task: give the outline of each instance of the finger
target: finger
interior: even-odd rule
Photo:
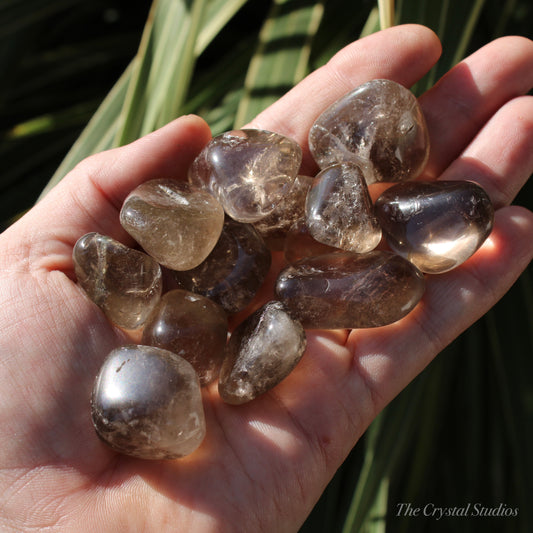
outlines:
[[[32,255],[32,267],[64,270],[70,268],[72,248],[79,237],[88,232],[99,232],[131,245],[131,240],[119,224],[119,212],[124,199],[136,186],[147,180],[163,177],[185,179],[189,165],[210,138],[210,129],[203,120],[194,116],[184,116],[156,131],[126,146],[97,154],[83,161],[38,203],[28,214],[7,230],[6,242],[12,247],[21,242],[21,248],[12,250],[11,254],[23,258]]]
[[[481,128],[499,108],[512,98],[525,94],[533,87],[533,42],[525,38],[512,36],[496,40],[485,46],[461,62],[440,79],[436,85],[419,98],[427,122],[430,135],[431,151],[425,175],[432,178],[439,176],[450,163],[460,154]]]
[[[499,207],[510,204],[514,198],[533,172],[533,97],[524,95],[509,102],[497,112],[456,161],[442,174],[441,179],[465,179],[472,180],[478,183],[486,190],[495,206]]]
[[[521,207],[511,206],[497,210],[494,229],[487,241],[471,258],[457,269],[441,275],[428,276],[426,292],[420,304],[405,318],[389,326],[372,330],[353,330],[347,343],[353,358],[352,378],[355,384],[346,383],[347,389],[356,388],[361,376],[369,389],[374,416],[429,364],[431,360],[455,338],[484,314],[504,295],[532,259],[533,255],[533,243],[531,236],[533,229],[533,213]]]
[[[373,34],[349,45],[336,54],[328,63],[308,76],[283,97],[260,114],[248,127],[270,130],[286,135],[296,140],[302,147],[304,154],[302,169],[304,173],[316,170],[316,164],[312,161],[308,151],[307,135],[312,124],[319,114],[339,98],[357,86],[369,80],[377,78],[388,78],[407,86],[412,85],[426,73],[438,59],[441,51],[440,43],[436,35],[427,28],[415,25],[403,25]]]

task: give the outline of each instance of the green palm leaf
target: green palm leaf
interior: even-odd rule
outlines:
[[[305,76],[308,71],[312,40],[317,30],[323,14],[323,2],[292,0],[275,0],[260,33],[257,50],[250,63],[245,81],[244,94],[236,114],[235,127],[240,127],[251,120],[259,113],[280,97]]]

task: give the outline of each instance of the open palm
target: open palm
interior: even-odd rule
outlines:
[[[512,36],[491,43],[454,68],[420,100],[427,119],[432,145],[425,179],[473,179],[485,187],[497,209],[494,231],[480,250],[458,270],[428,278],[426,295],[416,309],[401,321],[382,328],[347,331],[307,331],[308,349],[295,371],[273,391],[242,407],[223,404],[214,385],[203,391],[208,433],[202,446],[191,456],[175,461],[143,461],[116,454],[97,439],[90,419],[89,398],[93,380],[108,351],[131,340],[111,325],[75,284],[71,255],[73,245],[82,234],[95,230],[128,244],[132,242],[117,222],[122,199],[139,183],[160,176],[184,179],[188,165],[211,136],[207,125],[196,117],[183,117],[129,146],[93,156],[79,165],[29,213],[0,236],[0,393],[0,523],[2,530],[99,531],[297,531],[339,465],[377,413],[453,339],[492,306],[503,295],[533,257],[533,213],[509,204],[533,171],[533,97],[522,96],[533,86],[533,42]],[[286,134],[299,142],[304,150],[303,173],[317,171],[307,150],[306,134],[317,115],[340,96],[371,78],[390,78],[409,87],[429,70],[441,52],[435,34],[420,26],[402,26],[372,35],[347,47],[261,115],[250,126]]]

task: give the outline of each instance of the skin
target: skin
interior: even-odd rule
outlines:
[[[526,267],[533,255],[533,213],[510,203],[533,171],[533,97],[523,96],[533,85],[533,43],[521,37],[504,37],[484,47],[450,71],[420,100],[427,118],[433,148],[425,177],[444,179],[474,179],[484,186],[497,208],[494,230],[482,248],[457,270],[428,278],[427,292],[418,307],[405,318],[389,326],[369,330],[308,332],[308,350],[294,372],[280,386],[249,404],[236,407],[222,404],[214,385],[203,392],[208,431],[204,443],[193,455],[178,461],[143,461],[115,454],[96,437],[90,420],[88,400],[93,380],[106,353],[129,340],[126,334],[113,327],[75,284],[71,254],[74,243],[82,234],[96,230],[131,245],[117,218],[122,201],[135,186],[151,178],[164,176],[184,179],[188,165],[211,136],[207,125],[197,117],[185,116],[131,145],[87,158],[25,216],[0,236],[0,485],[0,524],[2,531],[232,531],[290,532],[298,529],[334,473],[371,421],[446,345],[496,303]],[[352,88],[372,78],[389,78],[410,87],[430,69],[440,55],[440,42],[430,30],[419,26],[401,26],[373,35],[348,46],[248,125],[290,135],[304,147],[304,173],[316,171],[308,152],[306,138],[311,123],[324,108]]]

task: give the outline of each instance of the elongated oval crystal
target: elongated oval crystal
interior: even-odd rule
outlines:
[[[362,172],[355,164],[345,163],[328,167],[319,173],[307,195],[306,206],[306,223],[310,233],[314,239],[329,246],[359,253],[371,251],[378,245],[381,239],[381,229],[375,216],[372,202]]]
[[[435,274],[448,271],[458,266],[469,258],[482,244],[491,232],[494,218],[494,209],[486,192],[478,185],[469,181],[437,181],[433,182],[413,182],[398,184],[385,191],[376,202],[376,213],[382,227],[389,246],[396,252],[412,262],[423,272]]]
[[[175,270],[187,270],[195,267],[202,262],[213,249],[221,233],[224,220],[224,213],[221,205],[212,195],[187,183],[166,179],[158,179],[145,182],[132,191],[126,199],[120,213],[120,221],[125,230],[142,246],[145,251],[162,265]]]
[[[238,222],[228,218],[224,224],[223,230],[219,240],[210,255],[196,268],[183,272],[175,272],[175,277],[182,288],[204,295],[220,305],[227,313],[237,313],[246,307],[256,294],[263,282],[269,270],[271,263],[271,255],[263,240],[252,225]]]
[[[314,158],[322,169],[334,164],[349,161],[360,166],[368,184],[381,181],[390,182],[403,181],[415,178],[420,174],[426,164],[429,153],[429,137],[424,117],[416,99],[410,91],[399,84],[390,80],[376,79],[363,84],[344,96],[323,112],[316,120],[309,132],[309,147]]]
[[[286,194],[298,172],[302,157],[301,149],[295,141],[279,134],[262,130],[245,129],[229,131],[213,138],[197,157],[189,169],[189,180],[191,184],[208,189],[222,204],[226,213],[237,221],[251,223],[259,220],[269,214]]]
[[[287,307],[293,317],[300,321],[305,329],[364,328],[382,326],[397,321],[411,311],[422,297],[425,286],[424,277],[416,267],[401,257],[386,251],[373,251],[365,254],[356,254],[348,252],[328,254],[304,259],[287,268],[280,273],[276,286],[277,296]]]
[[[224,356],[228,330],[226,314],[220,306],[203,296],[183,290],[177,289],[166,293],[148,318],[143,331],[142,344],[150,345],[169,350],[190,362],[198,374],[202,385],[205,385],[216,379]]]
[[[73,249],[73,261],[78,282],[92,301],[101,308],[109,319],[118,326],[128,329],[137,329],[142,325],[159,300],[162,292],[162,276],[159,264],[149,256],[139,251],[131,249],[110,237],[95,233],[88,233],[79,239]]]
[[[147,346],[128,345],[112,351],[104,362],[95,381],[91,400],[92,420],[98,436],[113,449],[124,454],[145,459],[175,459],[189,454],[196,450],[205,436],[205,420],[198,378],[193,368],[188,362],[169,351]]]
[[[271,301],[251,315],[235,329],[228,344],[228,352],[220,373],[219,392],[224,401],[231,404],[241,404],[249,401],[266,392],[278,384],[293,370],[305,351],[306,341],[305,333],[301,325],[290,316],[281,302]]]

